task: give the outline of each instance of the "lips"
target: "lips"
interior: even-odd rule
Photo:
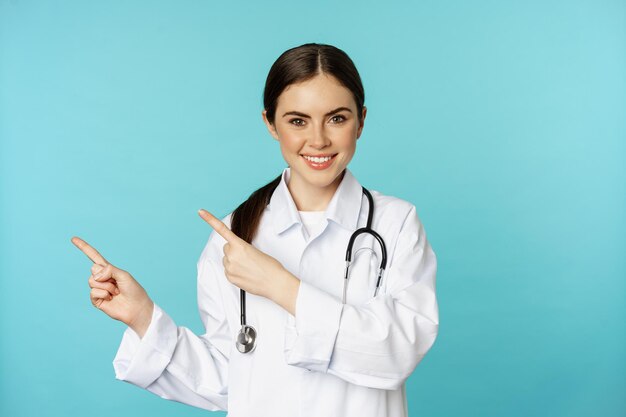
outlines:
[[[304,157],[304,155],[301,155],[306,164],[313,169],[318,170],[323,170],[327,168],[332,165],[334,161],[337,154],[331,155],[326,154],[328,155],[317,155],[314,157],[325,157],[332,156],[330,157],[332,158],[325,162],[319,163],[312,161],[311,161]],[[314,156],[312,155],[306,155],[309,156]]]

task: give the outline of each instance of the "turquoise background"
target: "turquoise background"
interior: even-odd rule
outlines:
[[[331,43],[345,50],[355,62],[364,81],[368,111],[364,132],[350,168],[364,186],[414,202],[439,260],[437,287],[440,306],[440,332],[434,347],[407,382],[411,416],[624,416],[626,412],[625,265],[626,227],[626,7],[623,1],[536,1],[300,2],[0,1],[0,416],[201,416],[210,412],[162,399],[132,385],[115,380],[111,364],[125,326],[90,306],[88,281],[90,262],[69,241],[73,235],[82,236],[116,265],[131,272],[177,323],[202,333],[196,302],[196,262],[211,229],[195,214],[201,206],[223,216],[256,189],[276,176],[285,165],[278,147],[261,122],[262,92],[268,69],[282,51],[309,41]]]

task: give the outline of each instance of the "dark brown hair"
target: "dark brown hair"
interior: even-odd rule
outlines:
[[[331,45],[314,43],[308,43],[290,49],[282,53],[272,66],[266,80],[263,96],[263,103],[269,123],[274,124],[276,109],[279,97],[288,86],[308,80],[319,74],[328,74],[336,78],[341,84],[352,92],[356,103],[358,120],[362,123],[362,111],[364,103],[364,91],[360,76],[353,62],[345,52]],[[262,215],[271,197],[281,180],[281,174],[277,178],[252,193],[248,199],[241,204],[234,210],[231,220],[231,231],[250,244],[254,238]]]

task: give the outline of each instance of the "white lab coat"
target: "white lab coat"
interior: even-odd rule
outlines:
[[[435,290],[436,258],[413,205],[406,201],[371,190],[375,206],[372,227],[385,239],[388,255],[387,265],[377,297],[373,298],[379,262],[370,250],[356,251],[363,247],[373,248],[380,260],[379,244],[369,235],[360,235],[355,241],[346,304],[341,303],[347,243],[352,233],[367,223],[368,203],[356,178],[348,169],[326,211],[325,224],[315,235],[308,237],[287,186],[291,168],[284,168],[281,181],[263,215],[253,245],[274,257],[301,281],[297,298],[295,317],[269,299],[247,293],[247,322],[258,331],[256,350],[243,355],[235,349],[235,339],[240,327],[240,290],[226,279],[222,265],[224,238],[212,231],[198,262],[198,306],[206,332],[199,336],[185,327],[179,326],[156,304],[150,325],[142,339],[130,328],[126,329],[113,364],[116,378],[146,389],[161,397],[209,410],[228,410],[228,417],[399,417],[408,415],[404,382],[432,346],[438,333],[438,307]],[[230,227],[231,213],[222,220]]]

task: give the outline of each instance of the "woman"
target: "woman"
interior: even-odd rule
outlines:
[[[111,317],[128,325],[113,363],[117,379],[133,383],[162,397],[209,410],[228,410],[230,416],[407,416],[405,381],[433,344],[438,332],[438,308],[435,291],[436,258],[412,203],[371,190],[373,208],[360,185],[347,167],[354,154],[366,118],[363,87],[354,63],[343,51],[325,44],[307,44],[285,51],[272,66],[265,85],[263,119],[271,135],[278,141],[288,167],[273,181],[253,193],[248,200],[220,221],[204,209],[198,214],[214,228],[198,262],[198,305],[206,333],[198,337],[186,327],[178,327],[128,273],[110,264],[95,249],[76,237],[71,240],[94,261],[90,282],[92,303]],[[362,234],[355,236],[348,281],[344,279],[346,248],[353,233],[367,224],[372,209],[371,227],[378,232],[386,247],[387,265],[378,278],[383,249],[374,235]],[[241,301],[245,298],[247,330],[242,334]]]

